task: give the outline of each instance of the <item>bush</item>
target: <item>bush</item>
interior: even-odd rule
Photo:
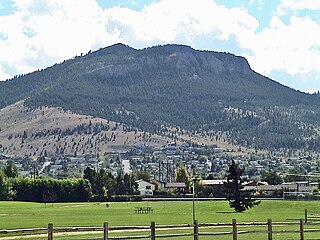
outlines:
[[[172,192],[160,189],[156,190],[153,192],[154,196],[159,196],[168,197],[173,196],[173,193]]]
[[[67,179],[59,180],[48,178],[12,178],[11,181],[13,190],[16,194],[13,200],[20,201],[45,202],[80,202],[87,201],[91,196],[91,186],[88,180],[84,179]]]
[[[96,194],[92,196],[89,198],[90,203],[91,202],[104,202],[108,200],[106,196],[99,195]]]
[[[142,200],[142,196],[138,195],[113,195],[107,200],[114,202],[123,202],[136,201],[140,201]]]

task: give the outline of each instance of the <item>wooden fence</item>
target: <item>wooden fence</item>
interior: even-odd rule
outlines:
[[[305,222],[307,223],[309,221],[320,221],[320,213],[318,212],[309,213],[307,209],[305,209],[305,215],[304,219],[305,217]]]
[[[265,234],[266,238],[264,239],[272,240],[274,234],[280,234],[295,233],[300,236],[300,240],[305,240],[305,233],[311,233],[320,232],[320,221],[314,221],[315,217],[320,218],[320,216],[308,215],[307,209],[305,212],[305,218],[297,219],[299,221],[279,222],[274,222],[270,219],[264,222],[238,223],[234,218],[231,223],[199,223],[196,219],[193,224],[171,225],[158,225],[154,222],[151,222],[150,226],[130,226],[110,227],[107,222],[100,227],[60,227],[54,228],[53,224],[49,223],[47,228],[22,229],[6,230],[0,230],[0,234],[33,234],[38,233],[47,234],[49,240],[54,240],[54,233],[63,233],[78,232],[79,234],[92,231],[103,233],[103,237],[102,240],[121,239],[149,239],[153,240],[161,238],[193,237],[194,240],[199,240],[201,236],[211,236],[211,239],[219,239],[219,236],[226,235],[230,235],[230,239],[237,240],[238,235],[254,233],[257,234]],[[136,231],[148,232],[144,235],[136,236],[130,236],[112,237],[108,234],[114,231],[123,232],[138,232]],[[165,234],[161,230],[171,230],[171,232],[177,230],[183,230],[188,233],[169,233]],[[291,227],[289,229],[274,230],[274,225],[278,229]],[[216,229],[210,233],[209,229]],[[227,229],[230,231],[223,231],[220,229]],[[318,228],[310,228],[311,225],[313,227],[318,226]],[[247,230],[239,230],[239,228],[245,229]],[[308,225],[308,229],[304,227]]]

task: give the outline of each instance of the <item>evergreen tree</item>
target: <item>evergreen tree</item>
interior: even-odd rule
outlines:
[[[137,180],[141,179],[148,182],[148,180],[149,182],[151,178],[150,173],[143,171],[138,171],[134,173],[135,177]]]
[[[126,173],[123,178],[124,188],[124,194],[131,195],[138,194],[137,190],[138,188],[138,186],[136,182],[135,183],[135,178],[133,174],[130,174]]]
[[[227,180],[224,184],[223,187],[223,191],[226,197],[226,198],[229,202],[230,207],[234,208],[236,212],[242,212],[252,207],[256,206],[260,204],[260,201],[256,201],[258,200],[252,198],[252,191],[248,191],[244,190],[243,181],[241,177],[242,173],[244,172],[244,168],[242,168],[232,159],[231,163],[229,166],[226,176]]]
[[[12,197],[13,193],[11,190],[11,185],[6,175],[0,170],[0,200],[8,200]]]
[[[264,181],[271,185],[277,185],[282,183],[283,181],[281,177],[275,172],[269,170],[268,172],[266,171],[264,171],[262,172],[261,181]]]
[[[123,182],[124,178],[123,180],[124,177],[122,172],[120,171],[119,171],[116,178],[115,179],[116,183],[115,190],[115,194],[118,195],[123,195],[125,190],[124,181]]]
[[[186,189],[188,192],[190,185],[190,181],[191,183],[188,172],[186,170],[183,166],[179,166],[176,170],[176,176],[175,180],[178,182],[184,182],[186,185]]]
[[[14,163],[7,163],[4,168],[3,171],[4,174],[9,178],[13,178],[18,177],[18,169],[15,165]]]

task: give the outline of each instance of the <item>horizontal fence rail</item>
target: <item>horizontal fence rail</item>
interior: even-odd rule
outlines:
[[[9,230],[4,229],[0,229],[0,234],[14,234],[31,233],[42,233],[40,232],[46,233],[48,230],[48,228],[33,228],[31,229],[7,229]]]
[[[308,218],[304,219],[300,218],[299,221],[287,222],[274,222],[270,219],[265,222],[250,222],[244,223],[238,222],[234,218],[231,223],[199,223],[196,219],[193,224],[167,225],[158,225],[154,222],[151,222],[150,226],[114,226],[110,227],[107,222],[100,227],[54,227],[52,223],[49,223],[47,228],[19,229],[8,230],[4,229],[0,230],[0,234],[4,235],[7,234],[48,234],[48,240],[53,240],[55,234],[62,233],[75,232],[82,233],[93,232],[96,234],[102,234],[104,238],[98,238],[103,240],[120,239],[149,239],[153,240],[161,238],[168,238],[191,237],[195,240],[199,240],[201,236],[210,236],[214,239],[219,239],[219,236],[226,235],[230,235],[230,239],[237,240],[238,235],[251,234],[259,233],[260,234],[265,234],[268,240],[272,240],[274,234],[283,234],[294,233],[300,236],[300,240],[305,240],[305,233],[320,233],[320,222],[311,221]],[[118,237],[109,235],[113,232],[118,232],[130,235]],[[134,236],[127,233],[141,231],[141,235]],[[182,230],[185,232],[177,233],[164,233],[164,231],[174,232],[174,230]],[[280,229],[282,228],[288,227],[289,225],[290,229]],[[207,230],[214,229],[214,233]],[[305,226],[309,226],[314,228],[305,228]],[[243,230],[244,226],[249,228]],[[277,230],[274,229],[275,226]]]

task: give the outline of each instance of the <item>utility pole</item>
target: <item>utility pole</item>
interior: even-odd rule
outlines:
[[[193,213],[193,221],[194,223],[196,219],[195,212],[195,180],[193,180],[192,186],[192,190],[193,202],[192,200],[193,204],[193,209],[192,207]]]
[[[158,170],[158,179],[160,183],[161,179],[161,161],[159,158],[159,162],[158,165],[159,163]]]
[[[175,179],[175,174],[176,170],[175,166],[175,162],[173,160],[171,167],[171,179]]]
[[[169,163],[168,158],[166,164],[167,162],[167,182],[171,182],[169,180]]]

